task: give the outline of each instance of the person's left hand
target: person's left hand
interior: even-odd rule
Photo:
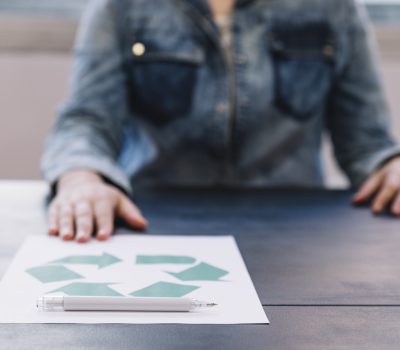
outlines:
[[[353,202],[356,204],[360,204],[364,203],[373,197],[371,209],[376,214],[382,213],[390,204],[390,212],[396,216],[400,216],[400,157],[396,157],[389,161],[381,168],[372,174],[363,184],[353,198]]]

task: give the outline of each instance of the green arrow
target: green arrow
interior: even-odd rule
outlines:
[[[84,277],[71,270],[63,266],[58,265],[56,266],[40,266],[31,268],[26,270],[26,272],[37,279],[43,283],[54,282],[75,279],[82,278]]]
[[[136,258],[136,264],[193,264],[196,260],[195,258],[188,256],[165,255],[137,255]]]
[[[144,288],[130,293],[130,295],[137,297],[181,297],[193,291],[194,290],[200,288],[197,286],[189,285],[185,285],[160,281]]]
[[[228,271],[224,270],[212,265],[202,262],[197,265],[189,268],[177,273],[175,272],[166,272],[183,281],[216,281],[227,274],[228,274]]]
[[[81,283],[72,283],[50,292],[48,293],[62,292],[67,295],[74,296],[123,296],[119,293],[113,289],[108,286],[111,283]]]
[[[50,262],[51,263],[75,264],[92,264],[97,265],[99,269],[113,264],[122,261],[122,260],[112,255],[106,253],[102,253],[104,254],[95,256],[97,255],[92,256],[88,255],[75,255],[66,257]]]

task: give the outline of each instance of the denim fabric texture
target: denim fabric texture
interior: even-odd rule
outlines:
[[[99,172],[108,180],[129,193],[136,187],[150,185],[212,186],[222,185],[245,186],[322,186],[323,180],[320,158],[321,137],[326,131],[331,136],[337,161],[354,185],[358,185],[383,162],[400,153],[400,147],[394,143],[389,134],[387,105],[382,90],[373,41],[364,9],[353,0],[237,0],[232,19],[232,60],[230,65],[222,46],[218,28],[214,22],[206,0],[97,0],[90,3],[83,17],[75,46],[75,56],[69,97],[61,110],[48,140],[42,162],[43,175],[52,184],[67,170],[86,168]]]

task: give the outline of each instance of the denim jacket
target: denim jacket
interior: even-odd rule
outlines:
[[[322,186],[323,180],[320,158],[321,138],[324,132],[329,132],[338,162],[353,184],[357,185],[386,160],[400,153],[400,149],[388,135],[388,115],[365,13],[353,0],[238,0],[232,16],[232,45],[229,59],[221,43],[219,30],[213,20],[207,0],[98,0],[91,2],[82,20],[75,47],[75,59],[69,96],[49,137],[42,163],[43,172],[47,180],[54,183],[61,174],[71,169],[86,168],[98,172],[111,182],[128,192],[135,186],[154,185]]]

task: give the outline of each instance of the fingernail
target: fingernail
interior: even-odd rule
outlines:
[[[145,229],[148,225],[148,224],[147,220],[143,219],[144,220],[138,221],[138,225],[139,225],[141,229]]]
[[[57,228],[55,227],[49,227],[48,230],[49,235],[53,236],[57,235]]]
[[[147,220],[141,215],[136,215],[131,217],[133,218],[131,219],[138,221],[144,222]]]
[[[137,225],[142,226],[144,226],[148,224],[147,220],[142,216],[131,216],[132,221]]]
[[[100,228],[98,232],[99,235],[108,235],[112,233],[108,230],[103,228]]]
[[[88,240],[88,236],[85,231],[79,230],[78,231],[76,236],[76,240],[80,242],[84,242]]]
[[[61,238],[64,240],[69,240],[73,238],[71,237],[73,237],[71,233],[67,232],[62,232],[61,234]]]
[[[100,240],[106,240],[109,236],[109,234],[105,232],[99,232],[97,235],[97,239]]]

